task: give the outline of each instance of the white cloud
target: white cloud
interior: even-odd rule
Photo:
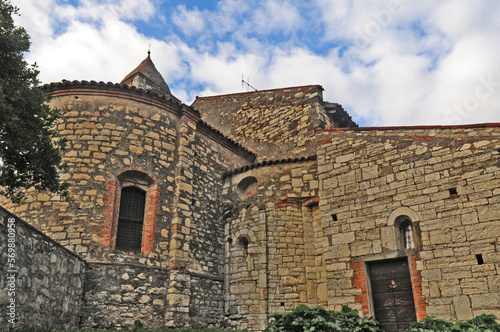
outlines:
[[[276,32],[282,32],[289,33],[301,27],[303,23],[298,8],[293,5],[293,3],[287,1],[273,0],[268,0],[259,7],[254,10],[251,16],[250,21],[246,23],[251,26],[251,29],[258,33],[266,34]]]
[[[369,0],[361,2],[347,0],[315,0],[310,2],[275,0],[259,0],[251,3],[243,0],[220,0],[212,10],[181,6],[161,10],[161,3],[150,0],[82,0],[75,6],[54,1],[15,0],[23,15],[15,21],[26,27],[32,38],[32,52],[27,56],[30,62],[38,62],[43,82],[57,81],[64,79],[119,81],[145,58],[147,49],[150,43],[153,60],[176,96],[188,104],[198,95],[240,92],[242,73],[258,90],[298,85],[321,84],[324,88],[325,100],[342,103],[355,119],[365,125],[400,125],[485,122],[500,122],[500,79],[500,8],[494,0],[466,1]],[[144,25],[163,28],[164,35],[144,29]],[[143,22],[143,29],[136,28],[137,22]]]
[[[184,5],[179,5],[176,10],[172,16],[172,22],[178,26],[182,30],[184,34],[189,35],[201,32],[204,27],[204,20],[203,15],[197,8],[188,11]]]

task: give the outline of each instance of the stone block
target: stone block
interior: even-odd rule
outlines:
[[[487,293],[489,290],[487,279],[484,277],[480,278],[469,278],[463,279],[460,281],[460,285],[462,289],[463,294],[466,295],[476,294],[483,293]]]
[[[355,233],[353,232],[350,232],[346,233],[341,233],[333,234],[329,236],[331,245],[335,245],[353,243],[355,240]]]
[[[464,321],[469,320],[473,318],[473,315],[469,298],[468,297],[464,295],[465,296],[457,296],[453,298],[453,303],[455,311],[456,316],[459,321]]]
[[[143,153],[143,148],[139,146],[133,145],[129,145],[129,149],[132,153],[141,154]]]
[[[429,305],[426,309],[427,316],[433,316],[437,318],[449,321],[453,320],[452,319],[450,305]]]
[[[144,304],[148,303],[149,302],[151,298],[147,295],[142,295],[139,300],[139,303]]]
[[[449,229],[445,229],[441,230],[429,231],[429,237],[431,244],[435,245],[438,244],[442,244],[451,243],[452,237],[451,230]]]
[[[429,270],[425,270],[421,271],[421,274],[422,280],[427,281],[439,281],[442,279],[441,270],[442,269],[433,269]]]
[[[466,232],[468,241],[472,241],[490,239],[494,239],[500,236],[500,222],[490,222],[488,223],[483,223],[475,225],[469,225],[465,227]]]
[[[475,309],[486,308],[484,309],[495,308],[500,308],[500,292],[490,292],[492,293],[476,294],[470,296],[470,297],[472,308]]]
[[[354,159],[355,158],[355,154],[354,153],[350,153],[348,154],[342,155],[338,157],[335,158],[335,163],[342,163],[350,161]]]
[[[498,221],[500,218],[500,204],[498,204],[494,206],[482,206],[477,208],[478,212],[478,218],[480,222],[496,220]]]
[[[292,187],[295,188],[299,188],[303,187],[304,184],[302,179],[300,178],[294,179],[296,178],[292,179]]]
[[[492,292],[500,293],[500,276],[498,275],[491,275],[493,276],[488,276],[488,279],[489,291]]]
[[[452,297],[460,295],[462,295],[462,291],[458,281],[457,279],[454,279],[450,280],[445,280],[440,282],[439,285],[440,290],[443,297]]]
[[[362,180],[367,180],[372,179],[378,177],[379,171],[379,169],[377,165],[373,165],[375,166],[370,166],[362,168]]]

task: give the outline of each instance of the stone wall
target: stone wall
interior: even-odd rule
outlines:
[[[447,320],[467,320],[482,313],[492,313],[500,317],[500,131],[498,126],[464,126],[444,128],[396,128],[357,130],[334,130],[318,133],[321,144],[318,149],[318,160],[320,211],[324,229],[325,257],[328,285],[328,304],[331,309],[339,309],[342,304],[347,304],[367,314],[374,314],[366,288],[365,265],[371,261],[401,257],[408,257],[418,318],[430,315]],[[395,219],[402,215],[409,216],[415,227],[416,249],[408,250],[401,248]]]
[[[85,278],[85,296],[82,306],[82,327],[93,328],[129,327],[134,325],[135,320],[139,320],[147,327],[164,327],[165,313],[167,309],[166,298],[170,274],[169,270],[164,268],[148,267],[131,263],[124,262],[122,263],[90,263]]]
[[[20,271],[20,285],[36,288],[34,304],[39,305],[47,298],[50,278],[67,294],[48,306],[57,316],[31,315],[36,323],[59,324],[64,318],[68,326],[79,325],[102,328],[131,326],[138,319],[148,326],[229,326],[263,331],[271,315],[304,304],[338,310],[344,303],[369,316],[375,312],[369,286],[370,266],[375,261],[407,259],[418,319],[431,315],[448,320],[465,320],[484,312],[500,315],[500,246],[500,130],[498,124],[477,126],[333,129],[340,123],[355,125],[338,105],[323,102],[320,85],[200,98],[193,104],[204,112],[204,122],[197,110],[169,97],[102,82],[64,82],[51,88],[54,95],[51,106],[62,109],[62,118],[58,128],[69,144],[63,158],[69,166],[60,177],[69,184],[73,201],[65,202],[57,195],[28,191],[26,200],[20,206],[0,201],[66,248],[85,257],[89,268],[66,250],[24,224],[19,234],[34,240],[20,245],[20,250],[33,267]],[[126,252],[115,248],[121,188],[134,185],[147,192],[141,252]],[[415,244],[406,249],[399,225],[403,216],[410,219]],[[68,273],[55,276],[49,261]],[[26,254],[37,242],[42,251],[33,255]],[[84,299],[77,297],[84,282]],[[258,153],[258,157],[231,139]]]
[[[366,315],[374,314],[369,282],[369,266],[371,262],[406,258],[408,263],[417,319],[431,315],[448,320],[466,320],[485,312],[500,316],[499,290],[500,196],[500,131],[497,126],[465,126],[444,128],[383,128],[320,130],[316,131],[318,151],[317,161],[289,160],[254,164],[234,171],[225,186],[232,208],[226,215],[226,316],[229,324],[258,331],[263,329],[271,314],[282,312],[299,304],[321,305],[337,311],[346,304]],[[414,226],[415,248],[404,249],[398,225],[398,216],[409,216]]]
[[[258,165],[248,170],[236,171],[226,185],[227,195],[233,199],[232,209],[227,216],[226,233],[227,239],[226,250],[227,260],[226,301],[226,314],[229,321],[233,326],[244,327],[259,331],[264,329],[271,314],[283,312],[301,303],[309,303],[313,305],[327,304],[324,291],[326,282],[322,260],[322,242],[316,243],[315,235],[322,239],[321,230],[313,231],[317,224],[317,198],[318,182],[316,176],[316,163],[314,157],[304,160],[292,160],[280,162],[270,165]]]
[[[25,202],[17,206],[6,202],[7,206],[21,215],[67,248],[84,256],[92,266],[87,279],[85,309],[81,317],[86,327],[130,326],[138,318],[148,326],[180,326],[194,324],[217,324],[223,315],[223,293],[224,229],[220,212],[219,195],[225,173],[254,159],[254,155],[201,121],[197,111],[173,99],[169,100],[134,89],[98,83],[66,83],[55,90],[51,106],[61,109],[62,118],[58,128],[62,136],[69,140],[63,159],[69,166],[60,176],[69,186],[73,201],[65,202],[57,195],[28,191]],[[116,250],[115,245],[121,188],[127,185],[138,186],[147,192],[141,252],[135,253]],[[197,287],[210,287],[210,293]],[[128,273],[131,279],[122,279]],[[153,287],[155,294],[149,293]]]
[[[67,163],[68,169],[61,175],[61,179],[70,186],[71,202],[62,201],[59,196],[46,193],[30,192],[26,202],[13,208],[15,212],[72,251],[92,259],[101,259],[109,255],[114,247],[116,202],[120,186],[118,176],[127,171],[139,171],[149,176],[158,190],[157,204],[154,204],[151,218],[155,219],[154,248],[149,249],[150,264],[159,265],[169,240],[161,230],[169,228],[175,184],[175,153],[177,137],[176,118],[167,111],[145,104],[108,96],[83,96],[76,94],[52,99],[51,106],[61,109],[62,119],[58,128],[62,136],[69,140],[62,160]]]
[[[60,328],[70,328],[77,327],[80,322],[80,314],[83,291],[84,274],[86,270],[86,263],[80,258],[46,236],[14,215],[0,207],[0,308],[0,330],[6,330],[12,326],[10,320],[14,318],[15,326],[34,326],[41,327],[56,326]]]
[[[224,143],[214,136],[214,131],[205,125],[186,119],[180,126],[181,137],[178,150],[180,163],[178,171],[175,210],[170,233],[171,243],[169,248],[171,275],[167,298],[168,308],[165,322],[166,326],[203,326],[220,324],[223,316],[224,244],[223,246],[224,232],[220,195],[223,184],[223,175],[230,170],[249,162],[243,158],[236,156],[224,146]]]
[[[308,156],[314,153],[313,138],[315,128],[331,128],[335,125],[328,116],[323,105],[321,85],[308,86],[217,96],[197,98],[193,104],[195,108],[200,110],[203,120],[223,133],[249,149],[256,152],[260,160],[276,159],[276,157],[301,157]]]

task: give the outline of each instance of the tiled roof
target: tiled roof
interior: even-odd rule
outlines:
[[[262,90],[234,93],[229,94],[217,95],[202,97],[196,96],[196,99],[194,103],[196,103],[196,100],[219,99],[234,98],[241,98],[270,93],[275,95],[286,93],[296,93],[297,91],[301,91],[313,89],[318,89],[322,91],[324,90],[321,85],[304,85],[306,86],[301,86],[281,88]]]
[[[146,59],[145,59],[131,72],[127,75],[125,77],[121,82],[121,84],[131,85],[132,79],[138,74],[142,74],[143,75],[157,86],[161,90],[169,94],[171,94],[170,90],[168,86],[161,75],[156,68],[150,57],[150,53],[148,50],[148,55]]]
[[[482,123],[478,124],[452,125],[425,125],[403,126],[392,126],[370,127],[353,127],[343,128],[321,129],[315,129],[316,132],[324,132],[347,131],[364,131],[387,130],[412,130],[443,129],[458,129],[477,128],[481,128],[500,127],[500,123]]]
[[[93,80],[89,81],[83,80],[82,81],[76,80],[71,81],[67,80],[63,80],[60,82],[54,82],[46,84],[41,87],[44,90],[49,91],[68,88],[81,87],[111,88],[118,88],[136,92],[142,94],[148,95],[159,98],[164,100],[168,100],[180,105],[181,101],[172,95],[171,94],[167,95],[161,94],[153,90],[140,89],[134,86],[130,86],[125,84],[120,83],[106,82],[100,81],[98,82]]]
[[[268,160],[253,164],[244,166],[236,169],[232,171],[225,174],[226,177],[241,173],[249,170],[261,167],[272,165],[301,162],[310,161],[316,160],[317,156],[315,155],[310,155],[312,156],[297,158],[291,158],[275,160]]]

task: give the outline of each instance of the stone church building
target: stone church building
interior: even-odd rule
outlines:
[[[321,85],[312,85],[196,98],[192,105],[185,105],[173,95],[149,56],[120,83],[64,81],[43,86],[53,97],[50,105],[61,110],[62,117],[57,129],[69,141],[63,157],[68,166],[60,178],[70,185],[72,201],[65,201],[55,194],[30,190],[24,202],[17,206],[2,198],[0,214],[0,267],[7,269],[7,233],[15,219],[17,260],[16,318],[19,325],[102,327],[133,326],[138,319],[147,327],[170,326],[221,326],[263,331],[271,315],[304,304],[338,310],[345,304],[379,320],[387,331],[403,331],[413,321],[432,315],[450,321],[468,320],[484,312],[500,316],[500,123],[446,126],[358,127],[341,105],[323,100]],[[1,273],[0,327],[8,324],[7,273]]]

